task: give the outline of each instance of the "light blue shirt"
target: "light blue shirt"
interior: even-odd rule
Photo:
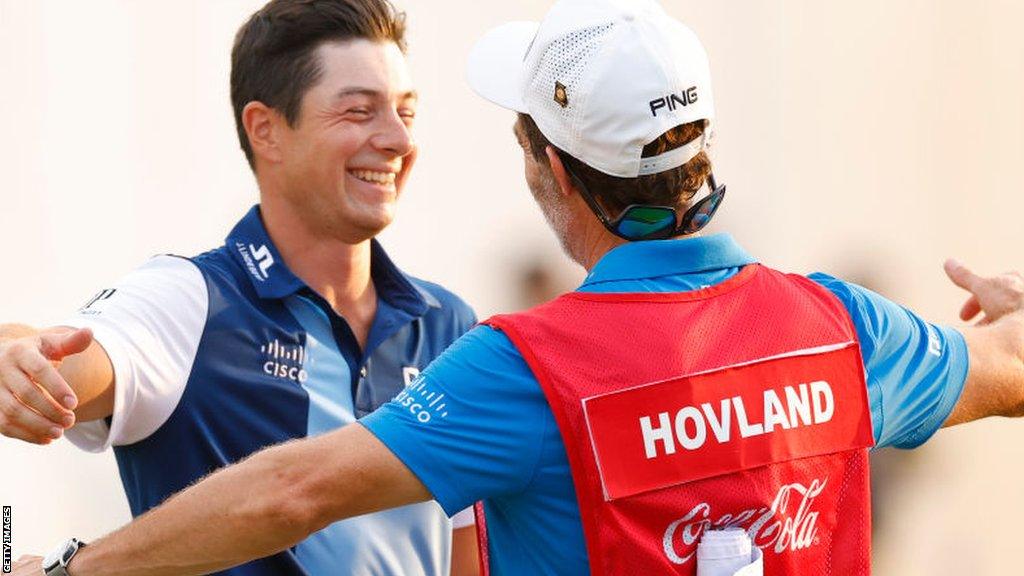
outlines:
[[[588,574],[587,550],[563,442],[543,392],[522,356],[502,332],[480,325],[455,342],[404,393],[360,421],[385,444],[420,478],[449,515],[480,499],[485,501],[492,574]],[[959,397],[967,374],[968,360],[965,342],[957,331],[925,322],[913,313],[864,288],[821,274],[809,277],[836,295],[852,317],[862,347],[876,446],[915,447],[929,438],[943,424]],[[755,260],[725,234],[707,237],[630,243],[613,249],[600,260],[578,290],[584,292],[623,293],[689,291],[716,284],[729,278]],[[420,397],[441,398],[424,417],[410,409],[413,392]]]

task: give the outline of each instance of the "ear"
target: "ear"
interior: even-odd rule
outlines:
[[[563,163],[561,158],[554,147],[549,145],[545,150],[553,176],[558,184],[562,195],[567,197],[576,193],[575,187],[570,176]]]
[[[282,159],[279,137],[279,125],[283,120],[277,112],[259,101],[252,101],[247,104],[242,112],[242,122],[255,158],[272,163],[279,163]]]

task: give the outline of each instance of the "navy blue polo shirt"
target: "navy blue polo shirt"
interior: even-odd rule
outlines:
[[[394,397],[454,340],[476,323],[474,313],[464,302],[440,286],[405,275],[394,265],[378,242],[372,239],[371,273],[378,297],[378,306],[365,349],[361,349],[346,321],[289,269],[262,224],[259,207],[254,207],[234,228],[223,246],[190,259],[157,257],[82,311],[73,324],[92,327],[114,363],[119,397],[109,427],[118,438],[111,441],[133,515],[141,514],[214,470],[237,461],[264,447],[333,430],[355,421]],[[448,574],[451,521],[436,502],[428,502],[336,523],[287,551],[225,572],[232,575],[333,574]],[[177,372],[181,357],[191,356],[190,369]],[[162,374],[180,372],[179,382]],[[148,378],[158,383],[148,388],[142,382]]]

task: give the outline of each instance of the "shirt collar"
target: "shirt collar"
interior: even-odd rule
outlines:
[[[756,262],[730,235],[722,233],[710,236],[625,243],[611,250],[600,259],[583,282],[583,286],[604,282],[648,279],[663,276],[691,274],[729,268],[741,267]]]
[[[423,316],[429,308],[440,308],[441,304],[436,297],[410,280],[393,262],[387,254],[383,246],[375,238],[371,242],[371,275],[378,295],[392,305],[415,316]]]
[[[261,218],[260,208],[257,204],[242,218],[229,234],[226,240],[227,249],[243,268],[259,297],[263,299],[281,299],[307,288],[306,284],[289,269],[268,234]],[[413,284],[393,262],[377,240],[373,239],[371,243],[371,275],[379,296],[393,306],[416,316],[423,316],[429,307],[440,307],[439,301],[428,292]]]

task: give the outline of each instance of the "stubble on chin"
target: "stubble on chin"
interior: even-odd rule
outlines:
[[[323,224],[323,230],[326,236],[334,240],[338,240],[351,244],[357,243],[374,238],[393,222],[393,213],[386,215],[381,214],[371,215],[353,215],[334,212],[338,215],[332,219],[327,219]]]
[[[362,205],[342,196],[307,193],[304,197],[290,198],[294,212],[298,214],[307,233],[313,237],[328,241],[339,241],[349,244],[355,244],[373,238],[391,224],[395,215],[395,202],[385,203],[388,205]]]

